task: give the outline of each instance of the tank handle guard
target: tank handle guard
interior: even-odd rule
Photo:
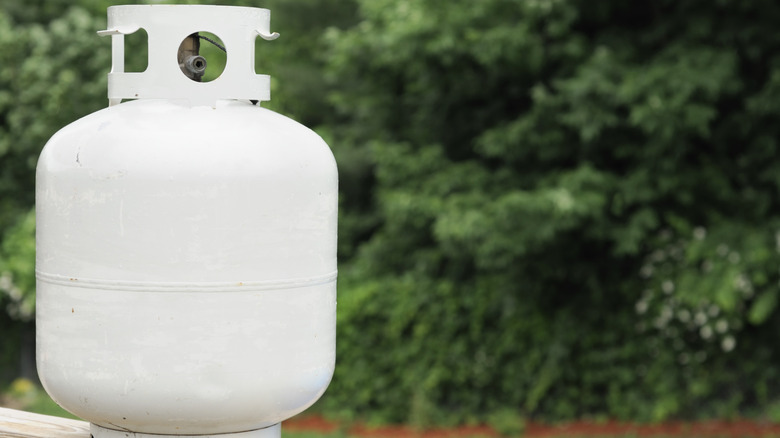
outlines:
[[[193,5],[120,5],[108,7],[108,29],[96,32],[101,36],[112,36],[112,67],[108,77],[108,90],[109,106],[117,105],[124,99],[164,98],[188,100],[192,106],[205,105],[216,107],[217,99],[239,99],[265,101],[270,100],[270,76],[254,73],[256,36],[268,41],[276,39],[280,34],[270,31],[270,13],[268,9],[245,7]],[[181,72],[177,59],[177,52],[182,41],[191,34],[202,31],[210,32],[222,38],[227,54],[226,64],[221,76],[209,82],[194,82]],[[124,35],[131,34],[142,28],[148,33],[148,68],[142,72],[124,72]]]

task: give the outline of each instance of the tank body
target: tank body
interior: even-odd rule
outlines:
[[[335,366],[337,171],[331,150],[314,132],[285,117],[243,101],[219,100],[215,106],[193,106],[166,99],[144,99],[112,106],[81,119],[62,129],[45,146],[37,167],[37,350],[39,375],[47,392],[68,411],[103,428],[153,434],[200,435],[242,432],[271,426],[307,408],[324,393]]]

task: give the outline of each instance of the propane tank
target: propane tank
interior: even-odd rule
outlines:
[[[269,100],[269,77],[254,73],[255,39],[279,36],[269,30],[270,12],[264,9],[220,6],[136,5],[108,7],[108,29],[97,33],[112,37],[113,58],[108,84],[109,107],[78,120],[56,133],[44,147],[37,166],[37,365],[42,384],[59,406],[90,422],[94,438],[115,437],[204,436],[230,434],[244,438],[279,438],[280,422],[306,409],[323,394],[333,374],[335,361],[337,170],[331,150],[317,134],[296,122],[250,102]],[[182,43],[203,30],[221,37],[228,58],[222,76],[210,82],[197,82],[197,71],[206,60],[190,50],[182,64]],[[124,72],[124,36],[143,28],[148,36],[148,69],[141,73]]]

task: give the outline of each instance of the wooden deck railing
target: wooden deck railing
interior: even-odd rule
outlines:
[[[90,438],[89,423],[81,421],[51,416],[29,413],[0,407],[0,437],[5,438]]]

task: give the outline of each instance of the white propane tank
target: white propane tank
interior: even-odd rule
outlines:
[[[112,36],[113,58],[109,82],[109,107],[76,121],[55,134],[42,151],[37,168],[37,365],[44,388],[60,406],[91,423],[93,437],[226,436],[279,438],[280,422],[306,409],[322,395],[330,381],[335,365],[337,168],[331,151],[317,134],[294,121],[249,102],[269,99],[269,77],[254,73],[255,37],[276,38],[269,30],[269,10],[222,6],[134,5],[108,8],[108,29],[98,33]],[[222,76],[210,82],[196,82],[184,74],[177,60],[180,44],[198,31],[212,32],[223,40],[228,59]],[[141,28],[148,32],[148,69],[140,74],[123,72],[124,36]]]

